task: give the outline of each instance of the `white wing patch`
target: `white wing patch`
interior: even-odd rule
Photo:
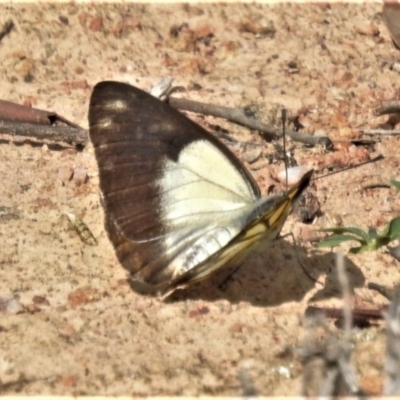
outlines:
[[[186,249],[175,258],[173,263],[174,267],[174,271],[173,278],[174,278],[195,267],[203,262],[228,244],[240,231],[237,227],[230,226],[232,227],[216,227],[202,236],[194,243],[190,247]]]
[[[222,187],[231,192],[230,197],[232,198],[234,194],[243,198],[244,201],[251,202],[256,200],[251,187],[238,170],[222,152],[209,141],[201,140],[192,142],[181,151],[178,162],[180,165],[189,169],[196,173],[204,179]],[[212,198],[212,193],[210,193]],[[237,201],[233,199],[232,201]]]
[[[126,101],[119,99],[115,99],[112,101],[110,100],[103,105],[104,109],[108,112],[104,112],[102,116],[98,118],[97,123],[97,125],[101,126],[101,128],[109,128],[112,124],[114,121],[114,119],[108,115],[120,114],[126,112],[129,108],[129,106]]]
[[[165,158],[162,168],[164,172],[158,183],[161,193],[162,200],[161,204],[162,212],[165,221],[180,225],[179,219],[183,218],[196,220],[199,215],[203,222],[209,213],[211,219],[215,220],[215,213],[232,211],[254,202],[256,198],[250,185],[226,156],[222,153],[210,142],[201,140],[188,144],[181,152],[177,162]]]
[[[251,186],[224,154],[210,142],[203,140],[199,140],[191,143],[182,150],[177,161],[165,158],[162,166],[163,174],[157,183],[160,192],[161,204],[161,212],[163,223],[167,228],[168,232],[165,237],[164,246],[166,252],[175,255],[170,265],[173,267],[175,277],[199,265],[228,244],[234,237],[240,233],[249,214],[258,202]]]

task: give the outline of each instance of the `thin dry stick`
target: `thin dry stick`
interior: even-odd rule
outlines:
[[[382,285],[372,282],[371,282],[367,284],[367,288],[373,290],[377,291],[379,293],[388,300],[391,301],[392,301],[393,295],[393,291]]]
[[[345,270],[344,259],[340,253],[337,257],[337,263],[338,277],[343,296],[344,334],[342,340],[333,335],[330,331],[322,316],[315,315],[307,321],[311,324],[308,332],[310,332],[302,350],[305,369],[303,383],[303,394],[310,395],[312,390],[317,390],[319,398],[324,398],[328,396],[342,395],[349,392],[353,395],[360,394],[357,380],[350,361],[350,357],[352,348],[351,343],[352,316],[351,305],[351,295],[349,282]],[[321,340],[316,336],[317,328],[323,328],[326,338]],[[313,376],[319,376],[319,379],[314,383],[314,388],[310,389]],[[315,364],[319,361],[319,365]]]
[[[382,312],[386,310],[385,305],[381,307],[376,309],[352,309],[352,315],[353,321],[356,325],[365,323],[370,320],[382,320],[383,316]],[[308,306],[305,313],[306,317],[314,317],[318,315],[323,315],[328,318],[331,318],[337,320],[343,320],[344,316],[343,309],[339,308],[328,308],[324,307]]]
[[[340,393],[341,385],[338,362],[341,350],[338,345],[337,340],[330,331],[322,315],[317,315],[305,321],[308,333],[301,349],[302,362],[304,366],[302,388],[302,394],[307,397],[312,396],[327,397]]]
[[[352,169],[357,168],[364,165],[382,160],[384,159],[384,156],[380,154],[372,159],[368,160],[364,162],[359,163],[359,164],[346,167],[339,170],[328,173],[314,178],[311,180],[313,181],[325,178],[332,175],[343,172],[344,171]]]
[[[343,299],[344,329],[344,333],[341,344],[342,350],[342,357],[339,357],[338,361],[341,369],[342,377],[350,389],[353,394],[358,393],[359,389],[356,376],[353,368],[350,363],[351,347],[352,318],[351,303],[351,295],[349,281],[345,269],[345,263],[343,254],[339,251],[336,255],[337,261],[338,279],[341,287]]]
[[[219,118],[223,118],[238,124],[260,132],[266,140],[270,140],[278,138],[282,136],[282,131],[255,118],[247,117],[243,109],[226,107],[189,100],[174,97],[170,97],[169,102],[170,106],[177,109],[189,111],[206,115],[211,115]],[[313,146],[320,145],[329,148],[333,147],[330,138],[324,137],[312,136],[298,133],[287,129],[286,133],[292,140]]]
[[[400,135],[400,130],[394,130],[376,129],[373,129],[369,130],[363,130],[362,133],[368,135],[392,135],[390,136]]]
[[[383,102],[376,108],[374,113],[378,116],[382,115],[400,113],[400,101],[396,100],[392,100],[394,101],[387,101]]]
[[[6,21],[2,28],[0,32],[0,41],[11,32],[14,27],[14,24],[12,20],[11,19],[7,21]]]
[[[220,118],[228,119],[230,121],[249,127],[249,128],[263,132],[265,136],[269,140],[275,139],[281,136],[280,130],[262,122],[254,118],[247,117],[242,109],[238,108],[233,108],[204,103],[191,100],[173,97],[169,97],[169,105],[174,108],[189,111],[206,115],[211,115]]]
[[[57,122],[62,122],[71,127],[79,128],[79,126],[54,112],[21,105],[16,103],[11,102],[4,100],[0,100],[0,120],[12,121],[19,122],[30,123],[42,125],[53,125]]]
[[[351,299],[350,288],[345,269],[345,264],[343,255],[340,251],[336,255],[336,261],[338,273],[338,279],[341,287],[343,299],[343,305],[344,327],[344,340],[348,342],[351,338],[352,317],[351,306]]]
[[[394,293],[393,299],[386,317],[387,325],[386,332],[387,330],[387,344],[385,365],[386,379],[383,394],[390,396],[400,396],[400,289],[398,286]]]
[[[41,125],[8,121],[0,121],[0,135],[12,135],[12,142],[22,142],[26,140],[32,139],[37,142],[48,142],[54,144],[66,143],[73,145],[86,145],[88,138],[88,134],[87,130],[80,128],[74,128],[67,126],[61,126]]]
[[[288,159],[286,151],[286,129],[285,131],[286,113],[287,115],[286,109],[282,109],[281,111],[282,115],[282,122],[283,142],[284,159],[285,167],[286,186],[286,190],[288,190]]]

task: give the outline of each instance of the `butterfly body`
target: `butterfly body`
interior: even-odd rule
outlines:
[[[106,215],[107,230],[121,264],[131,273],[131,280],[147,291],[168,292],[203,279],[223,266],[238,262],[262,239],[275,239],[279,234],[293,203],[308,184],[312,173],[308,173],[287,193],[280,196],[262,197],[259,188],[250,174],[230,150],[208,132],[185,116],[149,94],[129,85],[117,82],[101,82],[94,87],[89,110],[90,136],[93,143],[99,167],[100,183]]]

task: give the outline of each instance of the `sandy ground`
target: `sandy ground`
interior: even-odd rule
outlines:
[[[15,299],[19,310],[0,309],[0,394],[139,395],[242,395],[250,384],[261,395],[297,395],[301,392],[302,366],[298,357],[285,349],[301,346],[305,333],[304,312],[309,303],[341,307],[334,258],[328,251],[314,250],[307,240],[311,227],[301,224],[295,215],[290,216],[283,231],[296,235],[299,259],[321,284],[310,281],[300,269],[291,239],[280,240],[250,257],[223,290],[218,288],[219,275],[189,290],[179,292],[167,302],[133,293],[104,230],[104,216],[99,199],[98,174],[91,144],[80,152],[66,145],[60,149],[29,143],[14,144],[5,135],[0,143],[0,298]],[[0,42],[0,98],[56,112],[86,128],[88,101],[95,82],[108,79],[125,81],[147,90],[163,77],[172,76],[175,84],[185,89],[178,96],[229,106],[242,106],[253,102],[281,104],[300,117],[306,132],[324,134],[342,141],[359,137],[358,127],[373,127],[385,120],[373,117],[374,106],[381,101],[398,98],[399,72],[390,67],[400,58],[380,18],[381,4],[326,4],[314,5],[207,4],[147,5],[143,4],[87,5],[0,5],[0,24],[11,18],[16,28]],[[362,190],[363,186],[399,177],[398,137],[373,137],[377,143],[353,153],[341,153],[345,163],[382,154],[384,161],[316,181],[312,186],[325,213],[341,216],[344,225],[384,227],[388,220],[399,214],[399,198],[392,189]],[[373,307],[386,303],[382,297],[364,288],[369,281],[391,286],[400,280],[399,264],[383,250],[347,258],[348,275],[358,298]],[[362,389],[377,395],[382,387],[385,344],[384,326],[379,324],[354,333],[354,364]],[[274,146],[263,141],[258,134],[218,119],[192,116],[209,129],[228,130],[237,141],[259,143],[259,154],[254,158],[254,146],[233,146],[231,150],[240,156],[265,191],[271,181],[271,173],[283,167],[267,162]],[[291,143],[297,161],[325,172],[332,162],[330,154]],[[64,215],[68,211],[83,219],[99,243],[95,246],[84,245]]]

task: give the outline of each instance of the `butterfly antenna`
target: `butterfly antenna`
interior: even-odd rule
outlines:
[[[285,165],[286,185],[286,190],[288,190],[288,159],[286,149],[286,139],[285,126],[287,114],[287,112],[286,108],[283,108],[281,111],[282,123],[282,131],[283,141],[284,161]]]

